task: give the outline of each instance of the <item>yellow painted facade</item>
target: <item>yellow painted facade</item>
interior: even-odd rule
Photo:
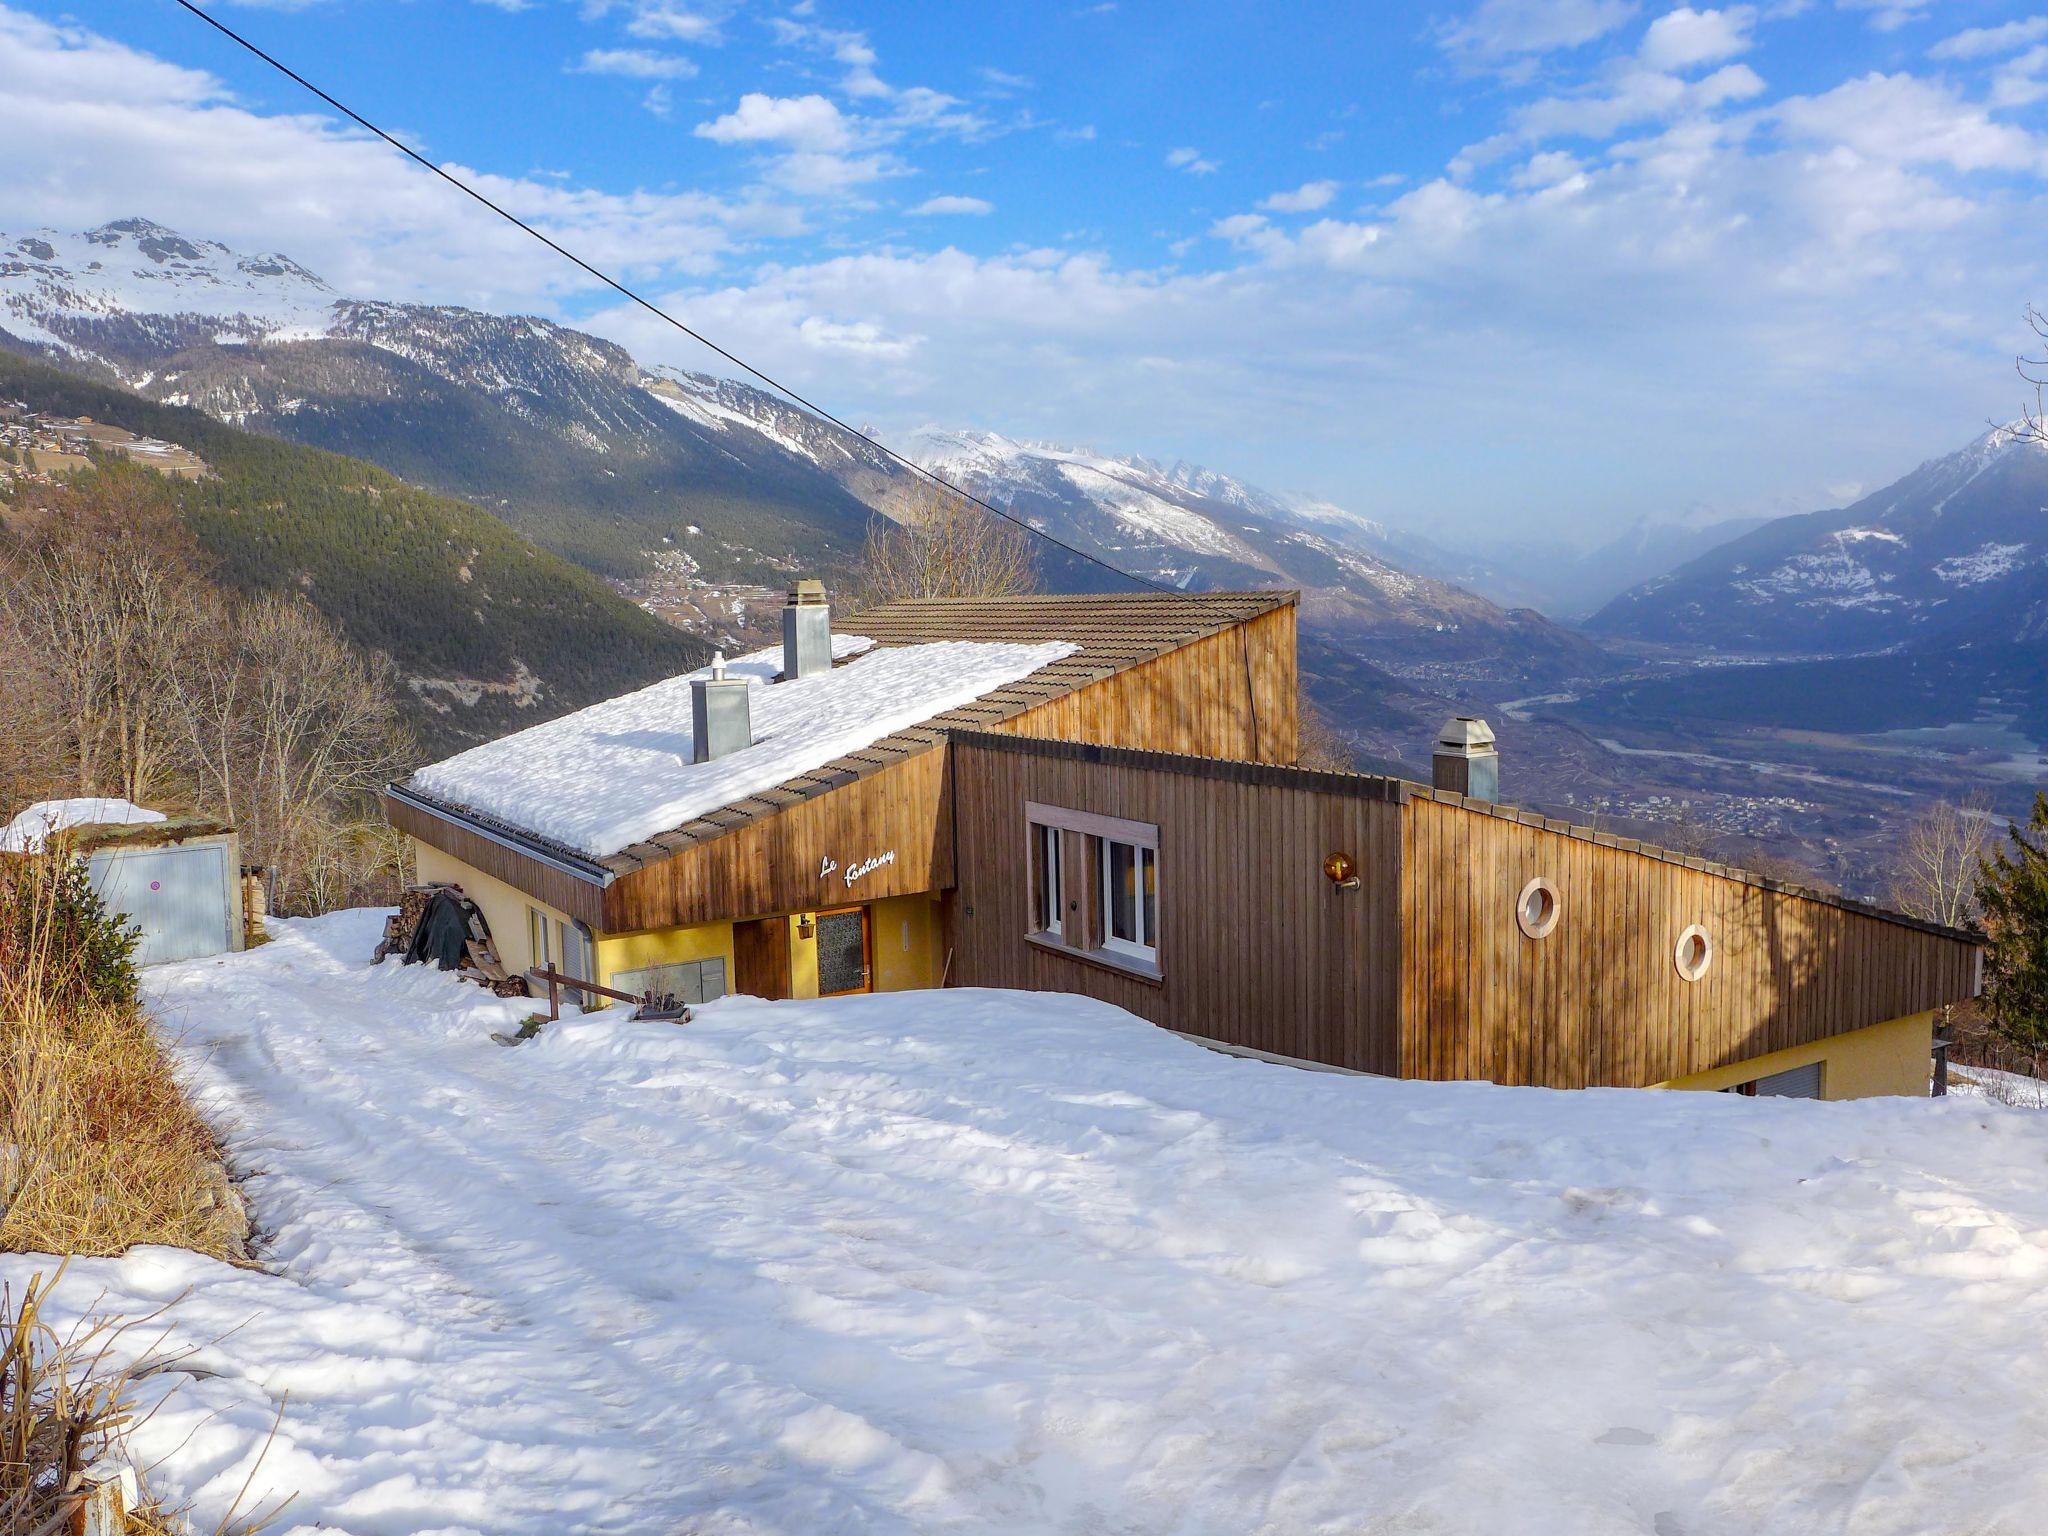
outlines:
[[[1933,1012],[1923,1012],[1738,1062],[1722,1068],[1653,1085],[1669,1089],[1719,1091],[1818,1061],[1822,1063],[1821,1096],[1830,1101],[1882,1096],[1926,1096],[1930,1087]]]
[[[869,904],[871,989],[894,991],[938,986],[944,967],[938,893],[925,893],[885,899]],[[530,938],[530,911],[540,911],[552,927],[574,927],[573,919],[432,845],[412,840],[419,881],[458,883],[484,914],[503,964],[516,975],[539,963]],[[608,987],[618,973],[718,957],[724,959],[729,985],[736,976],[733,922],[722,921],[683,927],[595,935],[596,976],[588,978]],[[819,994],[816,938],[802,936],[801,921],[808,913],[779,918],[790,925],[791,997],[814,998]],[[567,949],[557,936],[553,941],[553,958],[559,963]]]

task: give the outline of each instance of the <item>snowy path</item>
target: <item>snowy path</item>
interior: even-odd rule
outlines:
[[[151,972],[154,998],[228,1132],[281,1275],[241,1273],[163,1249],[77,1268],[70,1299],[132,1307],[176,1296],[180,1343],[211,1343],[143,1438],[152,1455],[181,1447],[159,1479],[217,1510],[232,1496],[285,1393],[284,1424],[259,1481],[300,1495],[281,1531],[534,1533],[1048,1532],[1238,1536],[1248,1532],[1893,1533],[2039,1531],[2048,1474],[2048,1116],[1970,1100],[1847,1105],[1392,1084],[1222,1058],[1083,1000],[959,992],[778,1005],[727,999],[683,1029],[592,1016],[510,1051],[487,1037],[524,1012],[432,973],[364,966],[378,918],[347,914],[296,925],[257,953]]]

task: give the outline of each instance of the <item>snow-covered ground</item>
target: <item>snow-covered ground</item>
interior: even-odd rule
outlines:
[[[1138,1533],[1465,1532],[1727,1536],[1731,1533],[2037,1533],[2048,1489],[2048,1116],[1970,1099],[1849,1104],[1405,1084],[1292,1070],[1213,1054],[1092,1001],[967,991],[779,1004],[729,998],[681,1028],[592,1015],[510,1050],[488,1040],[523,1010],[432,972],[364,966],[381,920],[365,912],[288,925],[263,950],[149,972],[150,991],[228,1132],[278,1273],[241,1272],[161,1249],[76,1267],[68,1295],[134,1309],[168,1301],[196,1369],[139,1437],[167,1485],[220,1509],[285,1404],[260,1484],[300,1494],[279,1530],[367,1533]]]

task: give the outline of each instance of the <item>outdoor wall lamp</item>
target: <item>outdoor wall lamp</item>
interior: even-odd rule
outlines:
[[[1357,889],[1361,882],[1352,859],[1346,854],[1334,851],[1326,857],[1322,865],[1322,871],[1337,890],[1348,890]]]
[[[814,937],[816,928],[815,917],[811,914],[806,913],[799,915],[797,923],[797,933],[799,938],[808,940]]]

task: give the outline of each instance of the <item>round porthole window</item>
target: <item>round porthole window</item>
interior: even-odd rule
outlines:
[[[1689,982],[1699,981],[1707,971],[1713,956],[1712,943],[1705,930],[1697,924],[1686,928],[1679,937],[1675,952],[1675,965],[1681,977]]]
[[[1548,879],[1540,876],[1530,880],[1523,888],[1517,900],[1516,917],[1521,931],[1531,939],[1543,939],[1556,927],[1560,913],[1560,904],[1555,887]]]

